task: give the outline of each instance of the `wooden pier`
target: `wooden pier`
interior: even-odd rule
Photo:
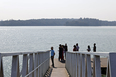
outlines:
[[[53,69],[52,65],[51,67],[52,63],[50,59],[50,67],[48,71],[46,73],[44,77],[70,77],[70,76],[67,71],[65,67],[65,61],[58,61],[58,59],[54,59],[54,61],[55,67]],[[107,67],[107,58],[100,58],[101,64],[101,69],[104,68],[106,69]],[[93,59],[92,57],[91,61],[92,69],[93,67]]]

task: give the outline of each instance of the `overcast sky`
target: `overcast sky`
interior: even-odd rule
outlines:
[[[5,20],[14,19],[18,20],[19,19],[23,20],[28,19],[32,19],[49,18],[81,18],[79,17],[86,18],[96,18],[102,20],[116,21],[116,0],[0,0],[0,20]]]

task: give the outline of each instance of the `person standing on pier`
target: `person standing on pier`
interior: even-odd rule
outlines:
[[[61,49],[62,47],[61,52],[61,57],[62,55],[61,60],[62,62],[64,59],[64,51],[63,53],[64,49],[64,46],[62,45]]]
[[[79,47],[77,42],[76,47],[76,51],[79,51]]]
[[[62,54],[63,48],[62,50],[62,45],[60,43],[59,48],[59,62],[61,58],[62,60]]]
[[[64,47],[65,49],[65,60],[66,58],[66,53],[68,50],[67,44],[66,43]]]
[[[53,47],[51,47],[51,58],[53,68],[54,66],[54,62],[55,50],[54,52]]]
[[[94,43],[93,52],[96,52],[96,43]]]
[[[90,45],[88,45],[88,47],[87,51],[90,52],[91,50]]]

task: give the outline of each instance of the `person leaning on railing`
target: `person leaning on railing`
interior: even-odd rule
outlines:
[[[88,47],[87,51],[90,52],[91,50],[90,45],[88,45]]]
[[[77,51],[76,46],[76,45],[73,46],[73,48],[74,46],[73,51]]]

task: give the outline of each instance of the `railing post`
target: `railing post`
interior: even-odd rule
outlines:
[[[93,77],[101,77],[101,69],[100,60],[100,56],[95,55],[94,58],[93,71]]]
[[[75,77],[77,77],[77,52],[75,55],[75,63],[76,61],[75,65],[76,63],[75,70],[76,70]]]
[[[38,53],[38,67],[40,64],[40,53]],[[38,77],[40,77],[40,66],[38,69]]]
[[[82,54],[81,57],[81,77],[85,77],[85,54]]]
[[[42,77],[42,65],[41,65],[39,70],[40,74],[40,76],[38,77]],[[40,59],[40,64],[41,64],[43,59],[42,54],[41,52],[40,55],[40,57],[39,61]]]
[[[71,76],[71,67],[72,69],[71,64],[71,56],[72,56],[70,52],[69,54],[69,58],[70,56],[69,61],[70,59],[69,66],[70,67],[69,70]]]
[[[70,71],[72,77],[73,77],[73,62],[72,57],[73,59],[73,54],[71,52],[71,70],[70,68],[71,73]]]
[[[86,72],[85,77],[92,77],[91,74],[92,76],[91,72],[92,72],[91,68],[92,70],[91,65],[91,58],[90,54],[87,54],[86,57]]]
[[[41,76],[44,76],[45,72],[45,63],[43,63],[43,68],[42,66],[43,70],[43,75]],[[43,61],[45,61],[45,53],[43,51]]]
[[[81,63],[80,59],[81,61],[80,57],[80,53],[77,53],[77,77],[81,77],[80,76],[81,71],[80,73],[81,69],[80,66],[81,68]]]
[[[12,66],[11,77],[20,77],[19,68],[19,57],[20,56],[16,55],[12,57]]]
[[[106,77],[110,77],[110,68],[109,64],[109,60],[108,58],[107,66],[107,70]]]
[[[73,64],[74,62],[73,69],[73,77],[76,77],[76,61],[77,63],[76,58],[76,53],[73,54],[73,59],[71,60],[74,60]]]
[[[66,59],[67,61],[67,56],[66,57],[65,63],[66,63],[65,65],[66,70],[67,68],[67,62]],[[65,54],[67,55],[67,52]]]
[[[34,67],[33,63],[34,65],[33,60],[33,53],[29,55],[30,62],[29,63],[29,72],[31,72],[34,68]],[[29,74],[29,77],[34,77],[34,73],[33,72],[30,76]]]
[[[109,64],[109,69],[108,69],[110,73],[109,74],[110,77],[116,77],[116,53],[112,53],[114,52],[110,53],[109,54],[109,61],[108,59],[109,63],[108,66]],[[108,77],[108,73],[107,76]]]
[[[34,67],[35,69],[38,65],[38,53],[35,53],[34,62]],[[34,77],[38,77],[38,68],[35,72],[34,70]]]
[[[71,62],[72,64],[71,68],[72,66],[72,77],[76,77],[74,76],[75,74],[75,56],[73,52],[72,55],[72,62]]]
[[[50,58],[49,59],[49,68],[50,66]],[[48,55],[50,57],[50,51]]]
[[[23,60],[22,73],[22,77],[23,77],[28,74],[28,58],[27,54],[24,54],[23,56]]]
[[[43,65],[43,77],[46,71],[46,61]],[[43,57],[45,62],[46,58],[46,53],[44,51],[44,56]]]
[[[2,56],[0,52],[0,77],[4,77],[3,71],[3,67]]]

